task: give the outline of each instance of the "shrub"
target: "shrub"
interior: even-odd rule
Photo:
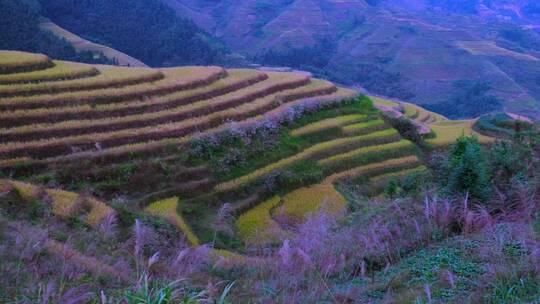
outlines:
[[[511,138],[522,132],[527,132],[532,131],[533,125],[529,123],[519,120],[514,119],[508,115],[504,113],[497,113],[485,115],[478,119],[474,126],[476,128],[480,131],[484,132],[488,134],[492,134],[501,137]]]
[[[488,198],[489,190],[489,183],[488,170],[484,151],[475,136],[467,137],[461,136],[457,141],[450,149],[448,156],[446,167],[446,174],[447,178],[446,187],[447,191],[454,194],[461,194],[468,193],[472,197],[482,201]]]
[[[419,132],[418,128],[411,120],[404,117],[398,118],[387,118],[391,126],[397,130],[402,137],[411,141],[418,144],[422,144],[422,138]]]

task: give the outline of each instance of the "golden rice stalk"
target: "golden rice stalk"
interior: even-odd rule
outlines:
[[[66,80],[62,81],[22,84],[0,85],[0,96],[24,95],[45,94],[55,94],[63,92],[88,90],[105,88],[110,87],[117,87],[130,85],[147,82],[152,82],[163,78],[164,76],[160,71],[147,68],[134,68],[105,66],[99,66],[99,74],[94,77]]]
[[[398,134],[395,129],[387,129],[387,130],[376,132],[366,135],[342,138],[324,142],[314,145],[295,155],[284,159],[254,171],[248,174],[230,181],[217,185],[215,189],[219,192],[229,191],[251,182],[275,170],[280,169],[302,160],[319,158],[336,153],[351,146],[357,145],[367,141],[389,137],[397,136]]]
[[[385,128],[385,123],[383,120],[379,119],[376,119],[365,122],[363,122],[352,124],[342,127],[343,132],[348,135],[356,135],[368,133],[372,131],[380,130]]]
[[[313,123],[307,125],[296,129],[291,132],[291,136],[302,136],[315,133],[326,130],[340,127],[356,122],[360,121],[366,118],[366,115],[358,114],[351,114],[323,120]]]
[[[172,70],[161,70],[165,78],[149,83],[143,83],[125,87],[115,88],[102,88],[88,91],[74,92],[65,92],[57,94],[46,94],[30,96],[20,96],[8,98],[1,98],[0,107],[9,110],[26,109],[44,107],[56,107],[68,105],[91,103],[104,103],[117,101],[158,94],[165,94],[174,91],[182,90],[191,88],[212,82],[216,80],[226,72],[222,67],[183,67]]]
[[[46,192],[52,200],[52,212],[56,215],[62,217],[68,217],[74,214],[78,211],[80,205],[79,194],[56,189],[47,189]]]
[[[474,131],[473,127],[476,121],[477,120],[462,120],[460,121],[442,121],[431,124],[430,127],[435,134],[435,138],[427,139],[427,143],[436,147],[449,145],[455,143],[457,139],[461,136],[467,136],[474,135],[478,137],[480,143],[485,143],[483,144],[494,142],[495,138],[483,135],[475,131]]]
[[[145,208],[145,211],[155,216],[161,217],[165,219],[177,227],[185,234],[187,239],[192,246],[197,246],[200,244],[199,240],[188,225],[184,220],[178,213],[177,208],[180,201],[178,197],[170,198],[158,201],[151,204]]]
[[[15,73],[20,71],[36,69],[45,68],[53,65],[52,63],[46,55],[29,53],[17,51],[0,51],[0,74],[9,73]]]
[[[37,196],[39,192],[39,187],[36,186],[31,184],[15,181],[9,181],[15,188],[21,196],[22,199],[27,202],[30,202],[41,198]]]
[[[93,198],[86,198],[87,203],[91,208],[89,213],[85,216],[84,222],[95,228],[104,220],[109,216],[115,213],[113,209],[101,201]]]
[[[96,76],[99,72],[96,68],[90,65],[84,64],[61,61],[54,61],[54,66],[48,69],[27,72],[7,74],[0,74],[0,84],[12,84],[36,82],[57,81],[62,81],[62,80],[79,78]]]
[[[314,186],[299,189],[288,194],[283,197],[283,206],[281,207],[279,212],[286,216],[298,221],[304,221],[308,215],[319,211],[323,211],[335,214],[339,214],[345,210],[347,203],[346,199],[330,184],[319,184]]]
[[[384,150],[394,150],[411,146],[414,145],[410,141],[406,140],[399,141],[381,145],[375,145],[361,148],[357,149],[344,153],[339,154],[323,159],[318,162],[321,166],[327,166],[336,163],[344,161],[364,155],[369,153],[376,152],[380,152]]]
[[[53,117],[52,121],[61,121],[75,118],[98,117],[123,116],[123,113],[130,113],[153,112],[150,110],[164,108],[170,104],[183,104],[208,99],[209,97],[221,95],[221,92],[229,92],[267,78],[266,74],[252,70],[231,70],[228,76],[206,86],[174,92],[154,98],[147,98],[141,102],[139,98],[114,103],[93,105],[88,104],[53,108],[42,108],[7,111],[0,113],[0,121],[7,121],[9,125],[21,125],[17,122],[24,121],[29,121],[33,123],[41,121],[50,121],[49,118]]]
[[[333,174],[329,176],[324,179],[323,183],[328,184],[332,184],[337,181],[342,179],[354,177],[367,174],[372,174],[378,171],[383,171],[388,168],[399,167],[405,164],[417,164],[420,160],[414,155],[404,157],[391,159],[381,162],[374,163],[362,166],[357,167],[344,171]]]
[[[235,224],[240,238],[249,244],[256,245],[260,245],[274,242],[280,240],[284,233],[276,222],[271,218],[271,210],[280,204],[281,200],[278,196],[276,196],[263,202],[239,216]]]

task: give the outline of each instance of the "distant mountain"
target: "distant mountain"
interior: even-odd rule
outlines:
[[[41,9],[38,0],[0,0],[0,49],[7,50],[14,50],[34,52],[45,54],[53,58],[58,59],[69,60],[90,63],[108,63],[112,64],[114,60],[104,57],[100,52],[85,50],[77,50],[71,43],[52,33],[48,30],[40,27],[42,21],[41,14]]]
[[[61,27],[87,40],[113,48],[137,59],[151,66],[206,65],[216,63],[223,63],[229,52],[224,46],[205,32],[190,20],[177,16],[173,10],[158,1],[152,0],[90,0],[84,1],[62,0],[39,0],[43,8],[41,13]]]
[[[246,55],[263,64],[301,68],[349,85],[358,85],[374,93],[404,99],[423,104],[448,103],[463,99],[463,86],[489,88],[478,92],[483,96],[474,96],[475,100],[500,100],[503,108],[511,111],[540,117],[540,28],[540,5],[531,0],[510,1],[496,0],[358,0],[343,1],[327,0],[161,0],[182,16],[191,19],[199,26],[227,44],[232,49]],[[473,112],[442,113],[451,116],[472,116],[483,111],[491,111],[493,107],[480,105]]]
[[[39,25],[40,29],[47,31],[58,37],[63,39],[74,47],[79,52],[90,52],[100,54],[117,64],[122,66],[145,67],[147,66],[140,61],[126,54],[106,46],[91,42],[72,33],[60,27],[51,21],[46,19],[44,19]]]

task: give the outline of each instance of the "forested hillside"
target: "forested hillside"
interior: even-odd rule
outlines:
[[[166,66],[195,64],[206,65],[218,62],[225,51],[221,45],[214,41],[193,23],[185,19],[179,17],[169,8],[157,1],[149,0],[121,0],[113,1],[91,0],[84,1],[64,0],[42,0],[43,11],[45,15],[62,27],[92,41],[113,47],[152,66]]]
[[[93,63],[113,63],[101,56],[95,58],[93,53],[89,52],[78,52],[66,41],[57,37],[51,33],[40,29],[39,27],[41,7],[37,0],[0,0],[0,49],[9,49],[43,53],[57,59],[69,60]]]

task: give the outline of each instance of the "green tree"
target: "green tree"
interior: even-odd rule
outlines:
[[[489,190],[489,177],[487,163],[485,158],[485,154],[476,137],[474,136],[468,137],[462,136],[457,141],[450,149],[446,166],[446,188],[451,194],[465,193],[469,193],[470,197],[482,201],[487,199]]]

